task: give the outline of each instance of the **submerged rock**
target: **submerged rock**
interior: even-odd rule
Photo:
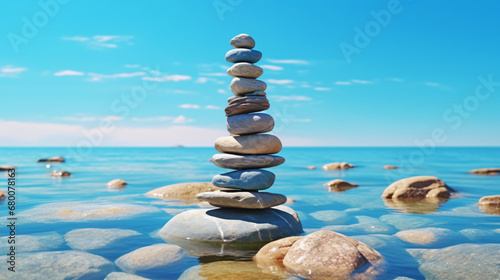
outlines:
[[[59,156],[54,156],[54,157],[42,159],[40,159],[36,162],[63,162],[66,160],[63,157]]]
[[[358,224],[344,225],[334,225],[323,227],[323,229],[347,234],[348,233],[390,233],[395,231],[393,227],[381,222],[377,219],[372,217],[366,216],[355,216],[358,220]]]
[[[260,249],[257,254],[253,257],[253,261],[256,262],[259,267],[265,271],[268,271],[272,273],[281,272],[286,273],[286,269],[283,263],[283,259],[288,252],[290,248],[295,242],[304,237],[300,236],[293,236],[291,237],[283,238],[269,243]]]
[[[157,244],[140,248],[118,258],[115,262],[117,266],[124,271],[130,273],[153,271],[154,269],[154,273],[160,273],[164,270],[170,269],[177,264],[184,256],[182,248],[176,245],[164,244]]]
[[[109,274],[108,274],[104,280],[151,280],[148,278],[140,277],[140,276],[132,274],[121,272],[113,272]]]
[[[386,165],[382,167],[385,169],[399,169],[399,167],[391,165]]]
[[[423,228],[401,231],[394,235],[404,241],[417,244],[424,245],[433,245],[447,243],[453,243],[460,235],[449,229],[443,228],[438,228],[431,227],[427,228]]]
[[[192,182],[188,183],[180,183],[164,186],[153,190],[146,193],[145,195],[151,197],[160,198],[166,200],[184,200],[195,199],[197,194],[204,192],[208,192],[220,190],[224,190],[224,188],[220,188],[215,186],[210,182]]]
[[[414,215],[394,214],[389,214],[387,215],[383,215],[378,219],[382,222],[393,226],[399,230],[405,230],[414,229],[431,226],[439,224],[439,223],[431,219],[419,216]]]
[[[324,184],[324,186],[328,187],[329,191],[332,192],[337,192],[344,191],[349,189],[354,188],[358,186],[357,184],[350,183],[345,181],[341,179],[334,179]]]
[[[495,231],[491,231],[469,228],[471,229],[464,229],[459,231],[459,233],[473,241],[478,242],[491,242],[492,240],[499,239],[500,237]]]
[[[488,214],[491,214],[500,215],[500,195],[493,195],[491,196],[486,196],[481,198],[478,203],[480,210]]]
[[[58,248],[62,245],[64,241],[63,237],[58,233],[53,231],[49,232],[31,235],[16,235],[15,244],[8,244],[9,236],[0,237],[0,254],[4,255],[10,252],[10,246],[15,245],[16,249],[16,253],[38,251],[44,251],[53,250]]]
[[[500,270],[498,266],[500,258],[500,244],[462,244],[441,249],[410,249],[406,250],[417,259],[420,264],[419,271],[428,279],[456,280],[457,279],[500,279]]]
[[[354,168],[355,166],[346,162],[332,162],[334,163],[329,163],[322,166],[322,169],[327,170],[338,170]]]
[[[116,228],[110,229],[88,228],[80,229],[73,230],[65,234],[64,236],[68,246],[72,248],[72,249],[85,251],[98,249],[103,248],[120,239],[132,236],[141,235],[139,232],[131,230],[120,229]]]
[[[186,270],[177,280],[252,280],[300,280],[291,276],[280,274],[274,274],[263,272],[254,262],[246,261],[218,261],[214,262],[204,263],[200,265],[194,266]]]
[[[490,175],[488,176],[499,175],[500,173],[500,168],[482,168],[480,169],[475,169],[470,171],[469,173],[473,174],[484,175]]]
[[[317,220],[318,220],[335,224],[343,224],[347,222],[351,219],[348,214],[342,211],[332,210],[322,210],[324,211],[319,211],[309,214],[313,217]]]
[[[308,279],[348,279],[350,275],[369,263],[375,267],[379,266],[384,259],[379,253],[365,244],[349,237],[335,232],[329,231],[321,230],[303,237],[293,243],[283,259],[283,264],[289,273],[301,277]],[[362,273],[375,276],[379,273],[376,269],[368,269]],[[352,277],[361,277],[361,275]]]
[[[282,205],[266,209],[243,209],[231,208],[199,209],[182,212],[174,217],[161,229],[159,234],[167,243],[181,245],[189,254],[197,256],[210,255],[246,255],[248,251],[251,255],[267,242],[302,233],[302,227],[298,215],[290,208]]]
[[[53,172],[49,174],[52,177],[67,177],[71,176],[71,173],[66,171],[54,170]]]
[[[124,188],[127,184],[124,180],[120,179],[116,179],[112,180],[106,184],[108,188]]]
[[[114,264],[101,256],[79,251],[53,251],[51,252],[25,253],[21,253],[16,256],[19,261],[15,274],[6,270],[9,265],[6,260],[8,256],[0,256],[0,268],[2,271],[1,279],[9,280],[11,279],[20,280],[45,280],[68,279],[103,279],[114,270]]]

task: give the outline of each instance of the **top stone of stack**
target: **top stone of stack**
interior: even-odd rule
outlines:
[[[235,48],[242,48],[251,49],[255,47],[255,42],[253,38],[247,34],[241,34],[239,35],[238,35],[232,39],[231,38],[230,45],[233,46]]]

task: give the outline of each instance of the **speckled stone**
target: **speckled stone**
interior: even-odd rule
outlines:
[[[243,96],[243,95],[257,91],[264,91],[267,89],[267,85],[265,82],[258,80],[245,78],[235,77],[231,82],[230,87],[233,93],[238,96]]]
[[[277,153],[281,151],[282,147],[281,141],[276,136],[268,134],[251,134],[253,135],[235,136],[227,136],[218,138],[215,142],[215,149],[222,153],[240,154],[253,155],[261,155],[272,154]]]
[[[232,46],[235,48],[244,48],[251,49],[255,47],[255,42],[253,38],[249,35],[247,34],[240,34],[231,39],[230,44]]]
[[[244,96],[240,97],[238,96],[234,96],[228,99],[228,106],[224,109],[227,117],[240,114],[244,114],[258,112],[263,111],[269,109],[270,105],[268,99],[264,96]]]
[[[227,70],[227,73],[231,76],[235,77],[239,77],[250,78],[255,79],[259,77],[263,74],[263,69],[255,65],[245,62],[240,62],[242,63],[237,63],[235,64]]]
[[[264,190],[271,187],[275,180],[275,174],[271,172],[265,170],[259,169],[249,169],[247,170],[235,171],[217,175],[213,177],[212,182],[215,186],[226,188],[248,190]]]
[[[272,130],[274,126],[274,119],[270,115],[262,113],[257,113],[253,114],[242,114],[231,116],[227,118],[227,126],[228,132],[234,135],[241,135],[259,133],[263,133],[268,132]]]
[[[259,192],[237,191],[217,191],[215,192],[211,192],[201,193],[197,195],[197,198],[208,202],[213,206],[220,207],[242,208],[251,209],[263,209],[272,207],[283,204],[288,200],[284,195],[266,192]]]
[[[273,155],[239,155],[229,154],[223,153],[225,154],[215,154],[212,158],[212,162],[217,166],[223,168],[240,170],[245,169],[249,169],[268,168],[280,165],[285,162],[285,158],[279,156]]]

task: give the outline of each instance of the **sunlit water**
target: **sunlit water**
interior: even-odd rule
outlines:
[[[298,212],[306,234],[336,223],[315,219],[316,212],[326,210],[343,211],[349,215],[341,224],[348,225],[357,223],[356,216],[366,216],[378,219],[385,215],[394,214],[381,219],[388,228],[383,232],[369,232],[359,229],[339,231],[349,236],[377,234],[393,235],[399,231],[392,220],[400,222],[413,217],[424,217],[432,220],[432,224],[422,225],[450,229],[457,233],[455,237],[433,246],[415,244],[404,242],[388,242],[386,246],[376,248],[386,259],[386,274],[383,278],[392,279],[400,275],[423,280],[423,275],[418,271],[418,262],[405,251],[409,248],[439,248],[464,243],[500,243],[500,234],[471,240],[458,232],[464,229],[478,229],[490,232],[500,228],[500,216],[483,214],[475,204],[482,196],[500,194],[500,176],[483,176],[468,174],[470,169],[500,166],[500,148],[440,148],[424,152],[417,148],[286,148],[279,154],[286,158],[286,163],[278,167],[268,169],[276,174],[276,182],[269,191],[284,194],[294,199],[294,203],[288,205]],[[36,163],[37,159],[59,155],[66,156],[69,150],[65,148],[0,148],[0,163],[17,166],[17,214],[47,203],[62,202],[99,203],[123,203],[149,206],[168,210],[136,215],[126,219],[113,220],[42,223],[32,220],[24,221],[21,214],[17,231],[17,235],[35,235],[46,232],[55,231],[62,235],[76,228],[111,228],[132,229],[143,234],[122,239],[106,248],[89,251],[113,262],[119,257],[138,248],[164,242],[153,234],[175,215],[166,213],[184,209],[199,209],[197,205],[186,206],[146,197],[144,193],[158,187],[181,182],[210,181],[213,176],[228,171],[216,167],[208,161],[215,152],[213,148],[94,148],[80,161],[70,160],[66,163]],[[431,175],[439,177],[458,192],[458,197],[450,199],[435,211],[424,214],[411,214],[401,210],[389,208],[380,197],[385,188],[395,180],[415,175]],[[166,273],[146,275],[153,279],[176,279],[187,269],[200,263],[197,257],[185,257],[179,265],[174,266]],[[343,192],[329,192],[323,184],[338,177],[360,186]],[[341,171],[323,171],[321,165],[338,161],[344,161],[354,164],[357,168]],[[109,191],[105,184],[116,177],[129,182],[123,191]],[[70,171],[73,175],[68,178],[52,178],[46,175],[55,169]],[[0,172],[0,189],[6,191],[7,179],[6,172]],[[4,223],[8,214],[7,203],[5,199],[0,204]],[[386,170],[381,167],[387,164],[402,166],[402,169]],[[71,250],[64,241],[56,250]],[[305,167],[312,165],[318,168],[311,171]]]

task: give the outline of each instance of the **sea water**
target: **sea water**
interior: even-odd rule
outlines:
[[[395,234],[402,228],[419,228],[411,222],[422,217],[433,221],[420,226],[450,229],[457,234],[436,245],[421,245],[405,242],[388,242],[382,246],[371,244],[385,257],[386,265],[384,279],[392,279],[398,276],[425,279],[418,269],[420,264],[405,250],[412,248],[436,249],[464,243],[500,243],[500,234],[492,230],[500,229],[500,216],[490,215],[481,212],[476,203],[483,196],[500,194],[500,176],[484,176],[468,174],[473,168],[500,167],[500,148],[341,148],[296,148],[284,148],[280,155],[287,159],[283,165],[269,169],[276,174],[276,182],[268,191],[283,194],[293,199],[294,203],[288,205],[298,213],[306,234],[325,227],[342,225],[347,226],[358,223],[357,217],[370,217],[376,219],[373,232],[368,229],[345,227],[338,232],[365,240],[372,235],[382,234],[387,237]],[[213,165],[209,160],[216,151],[212,148],[90,148],[81,153],[81,157],[70,156],[66,163],[36,163],[37,159],[58,156],[75,155],[75,150],[66,148],[0,148],[0,163],[16,166],[16,213],[18,220],[16,235],[38,235],[54,231],[62,235],[72,230],[82,228],[110,228],[131,229],[142,234],[122,239],[108,247],[89,251],[113,262],[122,255],[142,247],[163,242],[155,233],[178,212],[188,209],[200,209],[198,205],[185,205],[181,203],[146,197],[144,193],[162,186],[184,182],[209,182],[214,175],[228,171]],[[430,175],[438,177],[458,192],[457,196],[444,203],[435,211],[415,211],[393,208],[387,205],[380,196],[389,184],[399,179],[418,175]],[[54,203],[82,204],[132,204],[160,210],[114,219],[93,220],[88,219],[61,221],[29,210],[50,208]],[[176,279],[187,269],[200,263],[197,257],[186,257],[166,272],[147,274],[150,279]],[[341,192],[330,192],[323,184],[338,177],[360,186]],[[356,166],[352,169],[337,171],[325,171],[320,168],[326,163],[344,161]],[[2,236],[7,236],[8,201],[4,199],[0,204],[2,223]],[[459,233],[465,229],[479,229],[492,234],[482,238],[469,238]],[[125,180],[129,184],[121,191],[111,190],[106,187],[106,182],[118,178]],[[67,170],[73,175],[67,178],[53,178],[47,175],[54,170]],[[328,219],[328,210],[335,210],[347,214],[342,220]],[[7,172],[0,172],[0,190],[7,191]],[[50,250],[59,251],[72,249],[63,242]],[[394,170],[382,169],[387,164],[402,167]],[[23,267],[22,258],[17,265]],[[317,169],[307,169],[313,165]]]

